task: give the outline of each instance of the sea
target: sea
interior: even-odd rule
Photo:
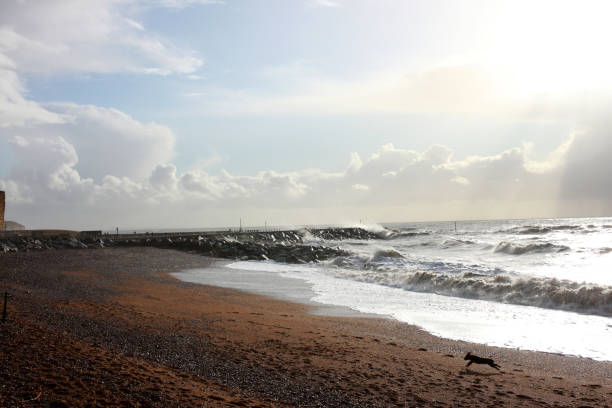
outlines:
[[[375,224],[371,225],[355,225],[376,233],[379,240],[325,240],[306,234],[305,244],[338,247],[347,251],[349,255],[317,263],[295,265],[268,261],[245,261],[229,262],[218,268],[184,271],[176,276],[189,281],[230,287],[292,300],[343,308],[356,312],[383,316],[411,324],[440,337],[515,349],[539,351],[612,361],[612,218],[567,218],[563,219],[544,219]]]

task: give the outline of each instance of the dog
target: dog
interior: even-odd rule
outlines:
[[[498,370],[500,369],[500,366],[495,363],[493,359],[480,357],[472,354],[469,351],[463,360],[471,360],[467,363],[466,367],[471,365],[472,363],[481,364],[486,364],[495,369]]]

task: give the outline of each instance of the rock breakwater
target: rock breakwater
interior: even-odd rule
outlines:
[[[102,235],[98,237],[50,237],[37,239],[30,237],[14,237],[0,241],[0,253],[61,249],[88,249],[110,247],[148,246],[188,251],[219,258],[247,260],[270,260],[289,263],[304,263],[315,262],[337,257],[349,255],[345,250],[328,245],[318,245],[304,244],[305,239],[316,239],[336,241],[347,239],[377,239],[377,235],[360,228],[330,228],[328,229],[308,229],[292,231],[256,232],[223,232],[175,236],[171,234],[156,235],[150,234],[139,235],[131,238]]]

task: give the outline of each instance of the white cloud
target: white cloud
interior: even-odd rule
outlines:
[[[69,167],[74,167],[81,175],[99,180],[108,174],[120,177],[129,177],[136,180],[141,180],[147,178],[156,165],[171,160],[174,155],[175,134],[166,127],[152,123],[144,124],[117,110],[87,105],[57,104],[45,104],[45,112],[56,117],[62,118],[63,122],[48,123],[37,126],[26,126],[19,128],[10,128],[0,131],[0,137],[12,138],[15,134],[25,141],[41,139],[61,138],[78,152],[78,160],[68,163]],[[39,163],[28,157],[24,163]]]
[[[584,211],[605,209],[612,189],[607,174],[607,155],[591,145],[594,139],[602,138],[603,131],[573,136],[561,157],[554,156],[534,171],[528,158],[528,149],[520,147],[487,157],[476,156],[457,161],[452,161],[452,150],[436,144],[423,152],[401,149],[386,144],[364,161],[354,154],[345,172],[328,173],[317,170],[305,170],[286,173],[267,171],[248,176],[233,175],[225,171],[213,175],[199,168],[181,173],[170,163],[149,166],[147,179],[111,174],[114,170],[113,162],[109,162],[104,177],[96,179],[83,176],[77,167],[87,152],[69,141],[70,132],[64,137],[56,134],[13,136],[12,145],[17,162],[9,178],[0,181],[0,186],[7,190],[10,204],[26,224],[38,223],[42,226],[65,226],[100,227],[92,223],[119,223],[140,226],[220,225],[231,222],[236,213],[251,217],[274,210],[293,222],[337,222],[327,217],[341,217],[343,213],[338,209],[384,221],[407,218],[465,218],[523,216],[526,209],[536,214],[553,216],[572,209],[576,199],[587,206]],[[119,113],[96,109],[92,111],[100,115],[99,121],[107,120],[113,123]],[[92,109],[72,106],[69,115]],[[144,124],[133,124],[131,130],[138,134]],[[612,145],[608,144],[605,151],[612,152]],[[159,214],[174,213],[175,218]],[[88,218],[97,211],[98,218]],[[122,138],[137,137],[124,134]]]
[[[15,126],[31,126],[43,123],[62,123],[64,120],[61,115],[49,111],[37,103],[26,99],[23,95],[24,89],[17,75],[13,70],[0,68],[0,129]]]
[[[201,5],[221,4],[225,4],[226,2],[222,0],[157,0],[152,3],[163,7],[174,8],[180,9],[200,4]]]
[[[319,71],[313,61],[299,60],[289,64],[266,68],[255,75],[266,82],[266,93],[248,89],[235,90],[217,87],[206,88],[207,97],[201,100],[202,110],[219,114],[237,115],[322,114],[346,114],[409,113],[428,114],[432,113],[469,114],[522,115],[534,100],[521,101],[509,96],[505,85],[507,78],[485,67],[472,64],[464,64],[434,67],[417,72],[405,67],[372,72],[351,80],[334,78]]]
[[[136,29],[141,31],[145,31],[145,30],[144,26],[140,23],[136,21],[129,18],[125,18],[126,23],[132,27]]]
[[[74,0],[49,0],[42,2],[3,2],[0,6],[0,55],[13,61],[15,69],[21,72],[94,72],[98,73],[121,72],[146,72],[166,75],[171,73],[190,74],[196,71],[204,62],[194,51],[174,46],[165,40],[148,32],[142,25],[128,15],[130,8],[136,8],[140,5],[135,1],[99,0],[85,2]]]
[[[150,185],[154,188],[160,190],[172,191],[176,189],[177,182],[176,169],[175,165],[169,164],[160,164],[155,167],[149,179]]]
[[[546,215],[597,215],[611,211],[609,159],[612,155],[611,123],[605,120],[572,135],[543,161],[530,160],[532,146],[527,144],[490,156],[475,156],[453,161],[453,152],[445,146],[435,145],[421,152],[385,144],[364,161],[358,154],[352,154],[344,171],[333,174],[314,169],[282,173],[270,170],[251,175],[235,175],[225,171],[211,174],[205,168],[220,161],[215,155],[195,168],[181,173],[172,163],[175,137],[169,128],[153,123],[142,123],[115,109],[67,103],[38,104],[28,99],[8,60],[9,69],[0,70],[0,105],[4,128],[0,128],[0,140],[9,141],[15,162],[8,176],[0,180],[0,187],[8,192],[10,216],[31,226],[98,228],[102,225],[167,226],[219,225],[231,223],[237,212],[247,215],[282,213],[286,222],[336,222],[350,214],[385,220],[413,218],[471,218]]]
[[[561,159],[564,163],[561,176],[561,195],[563,199],[577,200],[576,199],[586,200],[597,204],[608,213],[612,212],[612,180],[611,176],[612,170],[612,121],[606,118],[592,124],[590,128],[576,135],[570,139],[567,145],[563,146],[565,153]]]
[[[353,184],[352,189],[358,191],[367,191],[371,188],[369,186],[361,184]]]
[[[460,176],[456,176],[450,179],[452,180],[449,181],[462,185],[467,186],[471,183],[470,182],[467,178]]]
[[[26,138],[19,136],[14,137],[11,142],[14,151],[19,160],[13,171],[13,175],[15,179],[31,187],[39,187],[50,190],[59,191],[66,191],[82,182],[80,175],[74,168],[78,161],[78,156],[74,147],[62,137],[50,137],[46,135]]]
[[[309,4],[314,7],[339,7],[340,5],[341,4],[337,1],[327,0],[310,0]]]

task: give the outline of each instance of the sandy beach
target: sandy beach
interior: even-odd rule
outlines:
[[[170,407],[266,407],[287,406],[310,407],[388,407],[561,406],[604,407],[612,405],[612,363],[552,354],[510,350],[437,338],[413,326],[382,318],[360,317],[333,317],[309,313],[310,307],[229,289],[185,283],[171,277],[170,273],[209,266],[213,260],[200,255],[157,248],[120,248],[87,250],[64,250],[6,254],[0,257],[0,290],[9,292],[7,321],[0,326],[0,407],[92,407],[115,406]],[[499,371],[486,366],[465,367],[463,357],[468,351],[492,358],[503,368]]]

